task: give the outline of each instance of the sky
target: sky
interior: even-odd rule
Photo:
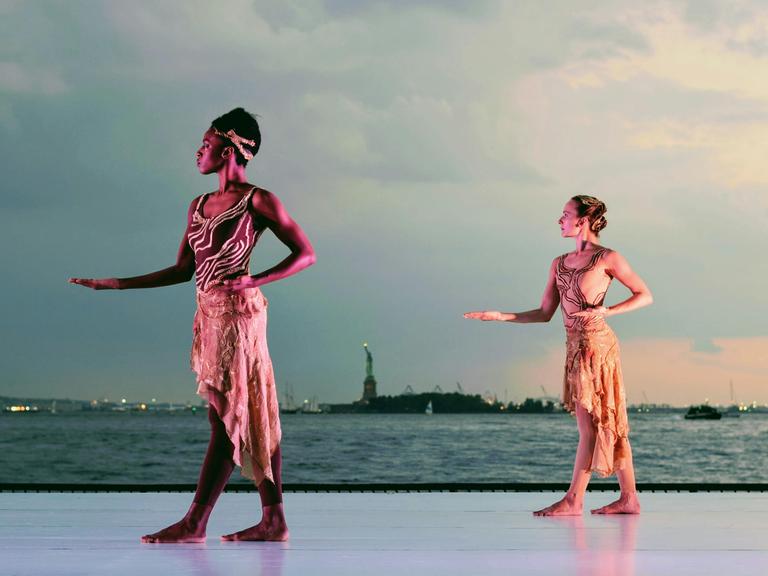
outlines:
[[[380,394],[462,388],[510,400],[561,393],[564,338],[559,312],[549,324],[523,325],[464,321],[462,312],[481,309],[525,310],[538,307],[551,258],[573,249],[555,223],[572,194],[595,194],[609,206],[602,243],[621,252],[654,293],[653,306],[609,319],[621,341],[623,368],[629,402],[729,402],[732,381],[736,400],[768,403],[768,307],[764,293],[768,272],[762,253],[768,213],[768,8],[762,2],[563,2],[286,0],[216,3],[193,0],[158,2],[0,0],[0,141],[3,295],[0,395],[143,400],[195,401],[196,386],[189,365],[194,283],[150,290],[95,292],[67,284],[67,277],[131,276],[173,264],[191,199],[218,186],[215,177],[198,175],[193,156],[211,119],[239,105],[260,116],[262,149],[247,170],[251,181],[276,193],[316,247],[318,264],[298,275],[262,288],[269,301],[269,344],[280,390],[327,403],[359,399],[365,374],[364,340],[370,344]],[[271,234],[264,234],[251,259],[252,272],[268,268],[288,253]],[[627,289],[614,282],[607,304],[627,298]]]

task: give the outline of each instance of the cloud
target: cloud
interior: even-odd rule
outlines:
[[[0,92],[20,94],[39,94],[47,96],[57,95],[68,91],[69,87],[57,72],[49,70],[32,69],[17,62],[0,61]]]
[[[718,66],[748,65],[760,72],[759,33],[728,33],[728,28],[750,23],[725,12],[700,25],[669,2],[638,11],[630,2],[522,2],[229,2],[226,10],[209,2],[95,2],[76,8],[58,2],[14,3],[3,34],[4,61],[17,62],[15,85],[39,92],[5,91],[0,102],[0,122],[24,128],[0,143],[7,181],[2,203],[14,216],[6,234],[22,248],[3,253],[3,268],[19,271],[8,288],[17,306],[7,314],[16,347],[50,358],[49,366],[27,361],[9,349],[4,358],[21,387],[40,390],[50,382],[108,382],[115,371],[115,387],[133,386],[134,394],[150,394],[161,373],[170,399],[191,397],[185,359],[192,287],[115,295],[76,293],[60,280],[70,274],[133,274],[167,266],[175,255],[189,199],[217,185],[197,175],[190,160],[208,120],[238,104],[260,114],[265,145],[248,172],[252,180],[276,192],[318,248],[319,264],[298,277],[264,288],[271,300],[270,342],[280,380],[290,380],[298,394],[343,401],[359,394],[359,342],[368,338],[375,346],[381,390],[450,388],[457,379],[472,392],[527,385],[506,369],[546,355],[551,344],[562,340],[559,327],[475,326],[460,318],[461,311],[478,307],[526,309],[538,304],[550,258],[571,248],[558,237],[555,221],[565,199],[577,191],[605,197],[610,209],[605,241],[621,250],[653,289],[657,303],[647,312],[615,320],[627,340],[662,338],[671,342],[765,335],[765,270],[752,256],[764,240],[765,198],[759,144],[747,150],[745,134],[758,143],[768,115],[758,86],[728,73],[723,83],[658,61],[681,52],[680,67],[688,66],[691,46],[720,53]],[[266,234],[253,256],[253,271],[272,266],[286,249]],[[65,83],[68,91],[40,94],[52,77]],[[161,310],[166,315],[152,342],[144,335]],[[157,362],[127,366],[123,350]],[[98,348],[98,365],[87,375],[80,368]],[[61,351],[75,325],[81,340]],[[681,394],[699,395],[694,382],[686,383]],[[44,340],[28,311],[48,328]],[[559,377],[549,376],[545,387],[554,393]],[[617,300],[626,293],[617,285],[608,296]],[[29,181],[47,183],[29,194]],[[40,141],[55,153],[39,155]],[[48,238],[59,239],[54,257]]]
[[[668,4],[660,8],[657,4],[646,10],[630,10],[620,18],[645,39],[649,50],[625,50],[614,57],[575,61],[561,71],[571,86],[599,86],[611,82],[624,81],[639,75],[668,80],[686,88],[702,91],[727,92],[739,97],[763,100],[768,96],[768,84],[765,79],[768,68],[768,59],[738,47],[743,44],[768,39],[768,10],[737,27],[719,27],[703,30],[689,24],[681,11]]]
[[[705,353],[714,354],[722,352],[723,348],[715,344],[712,339],[705,339],[698,338],[693,340],[692,346],[692,350],[696,352],[700,352]]]
[[[488,180],[540,178],[536,171],[520,160],[520,149],[529,144],[519,138],[519,111],[509,94],[517,78],[527,70],[555,66],[572,57],[572,50],[606,57],[627,48],[643,49],[642,39],[621,23],[555,12],[546,16],[528,4],[488,3],[344,3],[287,3],[280,6],[236,2],[226,13],[204,1],[153,5],[137,3],[111,5],[110,18],[117,35],[138,57],[121,63],[121,71],[142,81],[195,84],[204,70],[207,82],[221,83],[230,96],[268,104],[261,110],[290,124],[298,133],[294,141],[299,153],[322,169],[385,180]],[[305,146],[305,131],[311,134]]]
[[[194,81],[204,74],[213,77],[238,75],[246,76],[255,72],[277,72],[284,74],[308,71],[325,74],[335,74],[361,65],[361,52],[348,49],[353,42],[364,44],[368,30],[364,22],[353,18],[334,20],[325,18],[322,10],[304,10],[306,27],[274,26],[247,0],[234,0],[225,11],[213,4],[201,1],[152,4],[142,3],[112,3],[109,7],[109,18],[117,33],[140,57],[142,66],[126,66],[126,72],[160,81]]]
[[[768,141],[768,122],[752,122],[691,125],[693,124],[671,120],[664,120],[657,122],[649,123],[631,128],[630,144],[642,149],[655,149],[664,148],[703,152],[709,161],[709,166],[704,174],[712,181],[731,188],[763,185],[768,184],[768,166],[765,161],[766,149],[764,143]]]
[[[647,150],[685,151],[701,168],[691,172],[712,182],[732,188],[766,184],[768,180],[763,142],[768,138],[768,56],[744,48],[768,39],[768,11],[763,11],[733,26],[711,25],[704,29],[691,24],[679,9],[654,5],[647,10],[630,10],[619,18],[644,38],[648,50],[634,49],[630,46],[611,56],[575,59],[556,69],[540,72],[522,80],[518,89],[520,101],[534,114],[545,115],[552,106],[545,95],[544,102],[533,100],[532,95],[561,94],[555,99],[569,101],[571,105],[581,100],[600,100],[600,92],[629,94],[634,101],[630,88],[637,86],[648,99],[675,105],[665,110],[656,110],[655,118],[647,116],[648,103],[639,103],[633,108],[616,99],[609,108],[571,111],[570,126],[598,129],[586,153],[601,155],[617,144]],[[665,96],[675,90],[686,93],[692,108],[700,111],[696,116],[682,110]],[[727,99],[717,107],[710,93],[723,94]],[[712,101],[712,107],[702,113],[700,101]],[[574,147],[575,161],[585,162]],[[643,89],[643,85],[657,88],[661,93]],[[571,169],[573,164],[565,164],[564,169]]]

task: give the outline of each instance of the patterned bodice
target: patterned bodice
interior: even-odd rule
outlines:
[[[601,328],[604,324],[604,319],[600,317],[587,318],[572,316],[575,312],[594,307],[602,306],[604,301],[607,290],[612,278],[608,275],[605,287],[590,299],[582,291],[582,279],[595,268],[599,260],[609,251],[605,248],[598,248],[584,267],[576,268],[570,268],[565,263],[566,254],[559,257],[556,270],[556,284],[559,292],[562,315],[566,330],[577,330],[587,328]]]
[[[188,235],[189,244],[195,255],[196,283],[198,290],[205,292],[223,279],[247,274],[250,255],[260,234],[255,231],[250,206],[255,187],[231,207],[220,214],[210,218],[203,217],[202,206],[210,194],[205,194],[200,197],[194,211]]]

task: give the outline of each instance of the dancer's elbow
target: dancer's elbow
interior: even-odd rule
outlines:
[[[641,308],[649,306],[653,303],[653,298],[652,293],[645,291],[634,293],[633,298],[634,303],[636,308]]]
[[[650,291],[647,291],[643,294],[644,298],[644,305],[647,306],[651,305],[654,301],[653,295]]]
[[[314,251],[303,251],[297,251],[294,256],[294,260],[292,266],[292,273],[295,273],[305,269],[313,265],[316,261],[316,257]]]
[[[305,268],[309,267],[315,264],[317,259],[314,251],[311,251],[304,254],[302,258],[303,262]]]

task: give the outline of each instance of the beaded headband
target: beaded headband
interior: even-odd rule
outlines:
[[[251,160],[254,155],[250,150],[246,149],[243,145],[255,146],[255,141],[244,138],[236,134],[234,130],[230,129],[225,133],[214,127],[212,127],[214,133],[219,136],[230,140],[246,160]]]

